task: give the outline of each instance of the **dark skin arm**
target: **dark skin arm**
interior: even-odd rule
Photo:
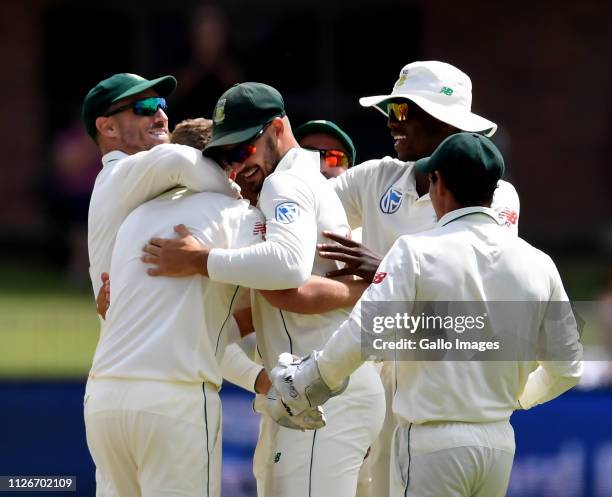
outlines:
[[[104,271],[101,275],[102,284],[98,292],[96,302],[97,313],[105,320],[106,313],[110,304],[110,283],[109,274]]]
[[[318,244],[317,248],[319,256],[323,258],[337,260],[346,264],[344,268],[327,273],[326,277],[333,277],[345,275],[356,275],[371,283],[379,267],[382,257],[372,251],[362,244],[347,237],[326,231],[322,235],[337,243],[332,243]]]

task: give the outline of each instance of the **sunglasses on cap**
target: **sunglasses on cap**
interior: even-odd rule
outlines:
[[[251,139],[230,149],[222,150],[220,148],[216,155],[217,161],[224,166],[230,166],[235,163],[242,164],[257,151],[257,147],[254,144],[264,133],[266,129],[271,123],[273,121],[270,121]]]
[[[408,111],[409,107],[407,102],[392,102],[387,104],[387,110],[388,118],[393,121],[403,122],[407,119],[408,115]]]
[[[131,108],[136,116],[146,116],[150,117],[156,114],[156,113],[160,107],[163,111],[167,110],[168,106],[165,98],[161,97],[147,97],[119,107],[115,109],[108,111],[104,114],[104,117],[109,117],[118,113],[122,112]]]
[[[325,163],[329,167],[348,167],[350,164],[350,156],[346,153],[340,150],[334,149],[322,149],[306,148],[309,150],[319,152],[321,158]]]

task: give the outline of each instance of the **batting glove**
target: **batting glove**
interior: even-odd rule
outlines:
[[[332,391],[321,377],[317,363],[321,351],[315,351],[302,359],[285,352],[279,356],[278,365],[271,371],[271,380],[274,387],[280,395],[281,399],[291,415],[295,416],[310,408],[322,405],[331,397],[341,394],[346,388],[349,381],[348,377],[340,387]]]
[[[267,395],[257,394],[253,405],[255,412],[268,415],[277,423],[287,428],[304,431],[309,430],[316,430],[324,427],[326,424],[325,416],[321,407],[310,408],[304,411],[297,416],[290,415],[286,407],[280,399],[275,389],[271,387]]]

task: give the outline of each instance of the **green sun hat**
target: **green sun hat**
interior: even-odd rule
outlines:
[[[88,92],[83,102],[81,117],[88,134],[95,139],[96,133],[96,118],[102,116],[113,103],[152,88],[162,97],[166,97],[172,94],[176,88],[177,82],[173,76],[167,75],[152,80],[148,80],[138,75],[129,73],[118,73],[100,82]]]
[[[224,93],[217,102],[213,114],[212,138],[204,150],[208,152],[217,147],[245,142],[257,135],[273,118],[285,116],[284,100],[279,92],[274,88],[266,84],[254,82],[246,82],[235,85]]]
[[[332,135],[340,141],[348,152],[350,156],[350,163],[349,167],[353,167],[355,165],[356,157],[356,149],[349,135],[336,124],[334,122],[325,120],[312,120],[303,124],[294,130],[294,136],[299,141],[307,135],[318,133],[322,133]]]

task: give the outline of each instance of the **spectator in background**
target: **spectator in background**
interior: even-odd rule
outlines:
[[[191,58],[183,68],[176,71],[178,80],[181,84],[174,97],[173,104],[173,117],[178,121],[195,117],[194,112],[208,111],[212,114],[218,96],[241,79],[241,71],[238,65],[229,54],[228,47],[227,20],[224,12],[217,7],[210,5],[205,5],[196,8],[191,16]]]
[[[96,146],[88,137],[77,116],[69,125],[56,134],[51,145],[51,167],[41,188],[53,232],[51,236],[62,240],[57,245],[64,260],[68,276],[74,283],[87,285],[88,281],[87,276],[88,261],[87,244],[87,219],[89,200],[95,179],[99,169],[100,155]]]
[[[354,166],[356,158],[356,151],[353,142],[346,132],[333,122],[324,120],[312,120],[298,127],[294,132],[296,138],[301,147],[319,152],[321,157],[321,166],[320,171],[327,178],[336,177],[346,172],[348,168]]]
[[[586,390],[600,388],[612,388],[612,265],[608,271],[606,286],[601,294],[597,297],[596,316],[597,329],[599,333],[599,337],[598,345],[587,346],[590,350],[589,356],[594,360],[585,361],[583,375],[579,384],[578,388]]]

